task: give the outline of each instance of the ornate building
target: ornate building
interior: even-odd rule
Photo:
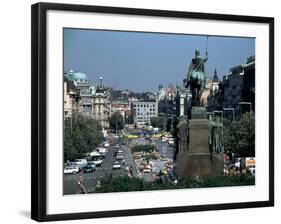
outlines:
[[[75,72],[72,70],[71,70],[66,74],[66,78],[70,80],[74,85],[77,93],[77,97],[79,98],[78,108],[78,112],[85,116],[91,117],[92,115],[92,92],[91,88],[92,88],[88,79],[87,75],[81,72]]]
[[[92,99],[92,109],[93,117],[100,122],[101,126],[105,129],[109,128],[109,120],[111,108],[110,97],[109,93],[105,86],[104,86],[102,77],[100,77],[99,80],[98,84],[97,84],[95,92]]]
[[[116,112],[120,113],[122,115],[124,123],[129,123],[128,118],[129,120],[129,115],[130,117],[132,113],[131,106],[129,104],[129,99],[127,98],[123,98],[121,97],[117,99],[111,101],[111,115],[115,113]]]
[[[75,86],[73,82],[66,77],[64,77],[64,119],[69,118],[67,117],[72,117],[72,116],[77,110],[77,94]]]

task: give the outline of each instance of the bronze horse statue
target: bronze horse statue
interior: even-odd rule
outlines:
[[[200,56],[200,52],[198,48],[195,51],[195,58],[192,59],[187,75],[186,84],[186,88],[190,87],[190,90],[192,94],[192,99],[191,106],[201,106],[201,104],[200,100],[203,89],[205,88],[206,78],[205,70],[204,65],[208,59],[208,54],[206,51],[206,57],[204,58]]]

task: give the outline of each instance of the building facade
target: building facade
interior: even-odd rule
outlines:
[[[138,127],[143,127],[151,124],[151,118],[154,117],[158,116],[158,105],[157,101],[153,101],[155,102],[135,102],[133,103],[134,117],[134,122],[137,126]]]
[[[112,100],[111,103],[111,115],[117,112],[121,114],[123,118],[124,123],[129,123],[128,119],[131,114],[131,109],[130,105],[129,100],[128,98],[119,98],[121,99]]]
[[[108,129],[109,127],[109,119],[111,115],[111,109],[110,96],[109,92],[104,85],[102,77],[100,77],[99,81],[96,87],[95,94],[93,95],[92,102],[92,110],[93,118],[99,121],[103,129]]]
[[[217,83],[215,88],[210,95],[208,99],[208,111],[213,112],[211,111],[218,110],[223,111],[225,117],[231,119],[236,120],[240,119],[242,113],[248,111],[254,111],[255,103],[255,58],[256,57],[252,56],[247,59],[246,63],[234,67],[230,69],[228,74],[223,77],[223,81]]]
[[[91,87],[90,83],[86,74],[81,72],[75,72],[71,69],[65,76],[66,79],[73,84],[77,95],[76,95],[78,103],[77,106],[77,112],[78,112],[84,116],[91,117],[92,117],[92,94]]]
[[[71,117],[77,112],[77,106],[78,108],[77,101],[77,94],[75,86],[73,82],[66,77],[64,77],[64,119]]]

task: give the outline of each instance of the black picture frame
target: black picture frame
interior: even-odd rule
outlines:
[[[32,178],[31,183],[31,218],[38,221],[72,220],[77,219],[140,215],[201,211],[214,210],[248,208],[274,206],[274,18],[233,15],[172,11],[130,8],[108,7],[83,5],[44,3],[32,4],[32,17],[31,21],[32,29],[31,34],[32,38],[31,55],[32,63],[31,67],[32,77],[32,93],[31,117],[32,123],[32,137],[31,174]],[[48,215],[46,212],[46,148],[47,140],[46,136],[47,120],[46,89],[46,39],[47,35],[46,30],[46,14],[48,10],[84,12],[90,13],[94,12],[129,15],[133,15],[176,18],[185,18],[223,21],[246,22],[269,24],[269,108],[269,184],[269,200],[263,201],[236,203],[230,203],[206,205],[149,208],[144,208],[125,210],[104,211],[80,213],[60,214]]]

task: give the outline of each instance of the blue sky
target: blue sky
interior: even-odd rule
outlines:
[[[127,32],[73,29],[64,29],[64,71],[68,71],[72,69],[76,71],[84,72],[92,83],[95,84],[100,76],[102,76],[106,85],[118,89],[128,89],[134,91],[156,91],[160,83],[166,86],[171,83],[174,85],[182,83],[182,81],[186,76],[189,65],[194,55],[195,48],[199,48],[202,56],[205,55],[207,40],[206,36],[167,34],[135,32]],[[220,78],[229,71],[230,68],[245,62],[248,56],[255,55],[255,39],[251,38],[225,37],[209,36],[208,41],[208,61],[205,67],[207,76],[213,75],[215,67]]]

